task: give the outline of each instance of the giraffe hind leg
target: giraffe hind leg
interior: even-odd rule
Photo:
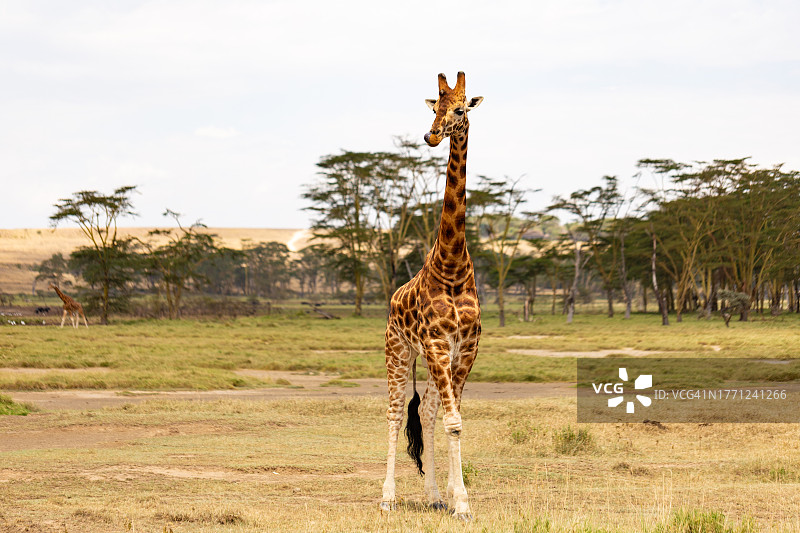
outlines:
[[[425,491],[431,508],[439,510],[447,509],[447,506],[442,499],[439,492],[436,480],[434,454],[434,445],[435,425],[440,403],[439,393],[435,382],[429,373],[425,392],[420,409],[420,414],[422,422],[424,458],[425,482]]]

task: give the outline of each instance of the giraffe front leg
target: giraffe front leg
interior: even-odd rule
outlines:
[[[456,432],[448,433],[450,467],[448,473],[447,497],[454,503],[454,512],[457,517],[468,521],[472,516],[470,511],[463,479],[463,475],[460,445],[461,428]],[[463,388],[470,372],[477,354],[479,336],[476,332],[467,336],[459,356],[453,363],[452,368],[454,403],[458,416],[459,427],[461,422],[460,411]]]
[[[454,391],[453,371],[447,345],[442,343],[432,343],[431,354],[428,359],[428,368],[436,383],[443,409],[443,426],[448,439],[448,498],[450,502],[450,507],[457,518],[466,520],[471,519],[471,515],[466,490],[464,486],[461,469],[460,446],[460,437],[462,430],[462,422],[459,410],[459,402]]]
[[[423,460],[425,476],[425,491],[431,508],[439,510],[447,508],[439,493],[436,480],[434,450],[434,436],[435,424],[440,402],[436,384],[429,373],[425,392],[420,407],[420,415],[423,432]]]
[[[390,511],[396,508],[395,466],[398,438],[402,424],[405,401],[405,391],[408,378],[410,350],[392,330],[387,330],[386,347],[386,358],[389,399],[389,408],[387,409],[388,433],[387,472],[383,488],[382,499],[380,505],[381,511]]]
[[[65,310],[63,311],[62,320],[60,326],[62,328],[64,327],[64,323],[66,319],[67,315],[67,311]]]

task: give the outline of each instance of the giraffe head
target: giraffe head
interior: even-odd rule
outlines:
[[[433,124],[429,132],[424,135],[425,142],[431,147],[435,147],[445,138],[455,132],[464,131],[468,123],[466,114],[482,103],[483,97],[474,97],[467,100],[465,94],[465,72],[458,72],[456,85],[452,89],[448,86],[445,75],[440,73],[438,77],[439,90],[437,99],[427,99],[426,103],[436,114]]]

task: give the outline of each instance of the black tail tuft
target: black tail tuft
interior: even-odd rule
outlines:
[[[408,406],[408,417],[405,432],[408,442],[407,451],[409,455],[415,462],[421,476],[425,476],[422,466],[422,454],[423,450],[422,427],[419,412],[419,408],[421,401],[419,395],[415,389],[414,395]]]

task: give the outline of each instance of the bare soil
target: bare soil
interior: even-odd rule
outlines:
[[[6,393],[16,401],[31,404],[43,411],[74,410],[90,411],[107,407],[136,403],[152,399],[207,401],[223,399],[240,399],[256,401],[305,398],[330,399],[352,396],[386,397],[386,382],[381,379],[354,379],[341,382],[336,375],[310,374],[253,370],[239,370],[239,374],[273,381],[284,380],[292,384],[278,387],[242,390],[190,391],[125,391],[101,390],[14,391]],[[51,415],[35,413],[26,417],[7,417],[0,421],[0,452],[20,450],[118,447],[138,439],[177,435],[219,433],[222,428],[215,424],[204,422],[142,427],[117,424],[105,426],[75,426],[64,428],[39,429],[38,417]],[[575,394],[574,383],[477,383],[466,383],[464,394],[470,399],[512,399],[571,396]],[[234,479],[245,475],[240,472],[207,471],[200,469],[144,469],[131,466],[100,473],[93,471],[85,474],[95,481],[104,479],[127,480],[149,474],[170,477],[206,479]],[[16,479],[14,470],[0,470],[0,484]],[[278,480],[278,472],[258,475],[269,481],[274,477]],[[35,369],[2,369],[8,371],[30,372]],[[419,383],[420,393],[425,384]],[[407,394],[413,393],[410,385]]]
[[[642,357],[651,355],[672,353],[671,352],[648,350],[639,350],[631,348],[619,348],[612,349],[589,351],[560,351],[533,349],[509,349],[508,352],[522,355],[546,357],[569,357],[592,358],[602,358],[611,355],[620,355],[628,357]]]

